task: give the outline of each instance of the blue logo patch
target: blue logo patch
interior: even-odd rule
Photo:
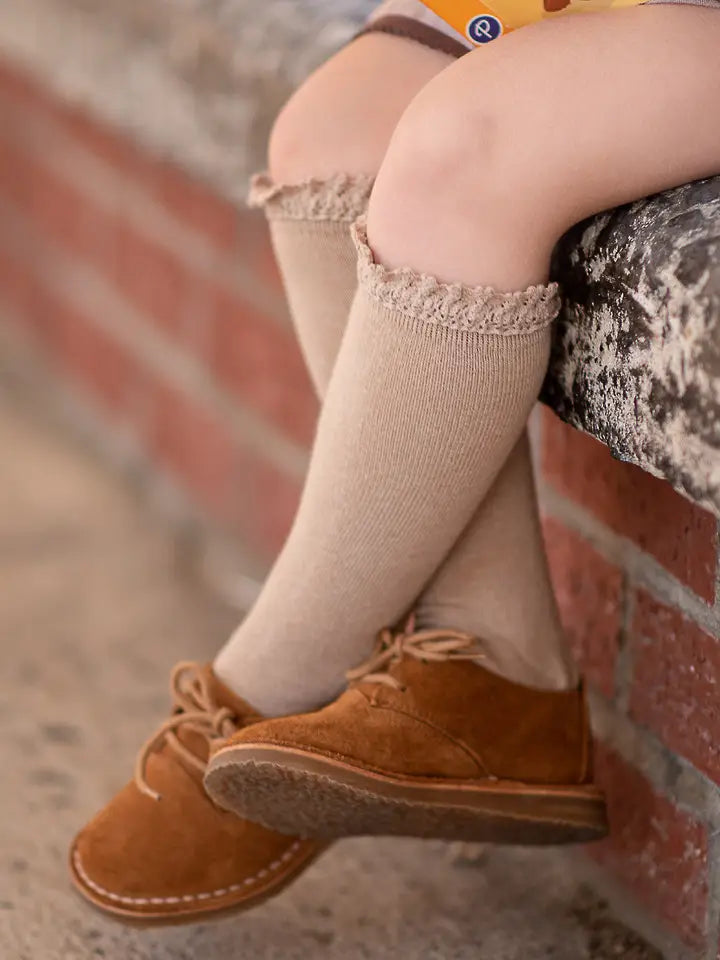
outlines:
[[[470,20],[467,26],[466,31],[468,36],[474,43],[483,44],[494,40],[500,37],[503,32],[503,26],[500,20],[491,15],[479,15]]]

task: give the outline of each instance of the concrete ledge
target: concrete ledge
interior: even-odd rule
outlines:
[[[573,229],[558,245],[553,270],[567,296],[543,397],[564,419],[604,441],[616,455],[668,480],[679,491],[720,516],[720,347],[717,338],[720,309],[720,177],[683,187],[595,218]],[[274,115],[291,90],[310,70],[350,38],[372,3],[363,0],[311,0],[276,0],[261,5],[249,0],[4,0],[0,29],[0,54],[22,65],[72,101],[121,130],[146,147],[188,169],[236,202],[243,202],[248,174],[262,165],[267,134]]]
[[[544,389],[544,398],[563,419],[602,440],[618,458],[634,463],[667,480],[682,494],[718,514],[720,507],[720,176],[679,188],[596,217],[570,230],[556,249],[553,270],[565,293],[564,309],[557,328],[549,376]]]

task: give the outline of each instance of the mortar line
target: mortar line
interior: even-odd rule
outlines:
[[[710,831],[720,830],[720,787],[683,757],[677,756],[649,730],[636,724],[626,715],[619,713],[611,703],[592,690],[589,695],[594,732],[615,750],[632,766],[639,770],[657,791],[690,816],[705,823]]]
[[[575,850],[571,854],[578,877],[595,890],[597,894],[607,901],[613,913],[622,922],[635,931],[660,952],[663,960],[700,960],[695,951],[691,957],[689,946],[680,941],[676,934],[664,926],[645,904],[638,900],[631,889],[624,885],[620,878],[588,857],[583,850]]]
[[[0,301],[0,317],[10,317],[10,324],[0,323],[0,371],[6,384],[26,402],[36,406],[48,423],[81,443],[100,463],[116,472],[169,526],[174,536],[194,545],[200,572],[213,593],[240,611],[246,610],[260,588],[267,569],[267,561],[243,549],[192,497],[172,474],[148,454],[135,439],[125,435],[122,424],[114,420],[110,425],[99,409],[92,394],[84,390],[76,383],[57,379],[25,335],[19,320]],[[233,576],[242,578],[241,589],[229,585],[230,577],[223,574],[221,564],[232,566]]]
[[[720,606],[716,601],[712,605],[701,598],[664,568],[656,558],[645,552],[633,542],[612,530],[585,508],[556,491],[552,485],[541,479],[539,485],[541,503],[544,512],[563,522],[595,547],[601,555],[615,565],[625,569],[633,585],[645,588],[661,601],[677,608],[716,639],[720,638]]]
[[[0,93],[1,108],[21,116],[23,124],[18,124],[20,148],[33,153],[34,137],[47,139],[46,127],[50,126],[53,138],[58,140],[57,148],[42,157],[50,172],[84,195],[90,195],[94,203],[109,215],[114,215],[137,230],[143,236],[180,259],[188,270],[205,272],[217,283],[245,299],[284,329],[292,329],[284,299],[276,294],[264,294],[236,249],[222,249],[199,231],[193,229],[138,184],[132,176],[97,157],[74,141],[52,117],[40,121],[19,110],[12,100]],[[252,216],[249,210],[239,203],[234,203],[236,222],[239,231],[242,215]]]

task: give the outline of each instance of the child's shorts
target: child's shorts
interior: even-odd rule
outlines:
[[[454,29],[420,0],[383,0],[370,16],[363,33],[374,32],[381,32],[412,39],[425,45],[457,57],[462,55],[474,48],[474,44],[468,39]],[[665,3],[686,4],[716,8],[720,11],[720,0],[645,0],[646,3]],[[590,6],[587,0],[571,0],[572,4],[586,3]],[[544,0],[547,9],[557,11],[557,7],[547,6],[548,0]],[[492,0],[485,0],[488,6],[493,7]],[[594,3],[595,7],[602,4]]]

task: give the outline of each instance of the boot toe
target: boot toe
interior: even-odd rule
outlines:
[[[200,783],[171,762],[172,792],[166,777],[155,775],[154,782],[166,780],[159,801],[142,794],[132,781],[77,835],[70,849],[70,873],[74,885],[84,898],[105,912],[132,922],[184,922],[209,914],[250,905],[278,889],[320,850],[314,843],[279,834],[219,810],[205,794]]]

